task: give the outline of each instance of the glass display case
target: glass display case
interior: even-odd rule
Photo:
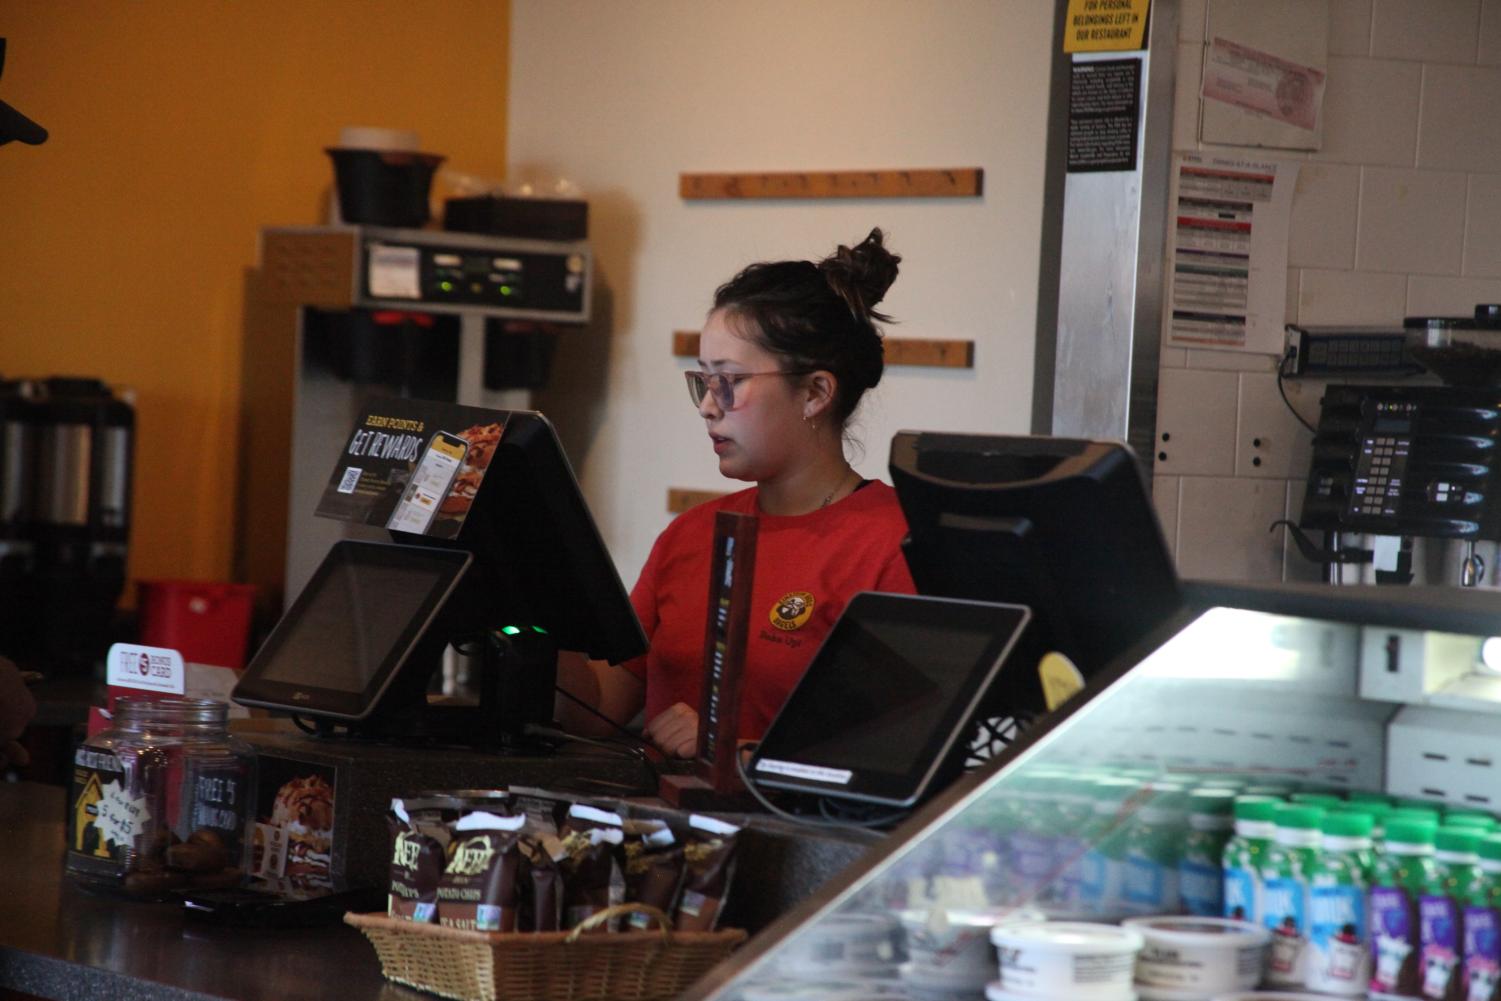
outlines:
[[[1329,903],[1277,904],[1275,873],[1260,871],[1254,901],[1226,901],[1225,868],[1236,871],[1236,815],[1266,813],[1257,823],[1307,887],[1339,852],[1321,849],[1322,838],[1358,860],[1357,900],[1382,849],[1381,819],[1403,808],[1425,824],[1501,809],[1501,787],[1491,761],[1501,761],[1501,684],[1484,664],[1485,639],[1501,635],[1501,596],[1471,590],[1188,585],[1189,605],[1057,710],[1028,727],[1005,752],[951,786],[802,906],[770,926],[686,996],[729,1001],[811,998],[999,999],[1215,998],[1263,982],[1285,990],[1306,990],[1316,962],[1336,979],[1322,989],[1362,998],[1378,963],[1392,959],[1368,942],[1384,933],[1359,915],[1329,932]],[[1181,969],[1195,942],[1229,946],[1228,963],[1201,976]],[[1442,697],[1458,682],[1468,694],[1462,709]],[[1176,929],[1185,933],[1181,950],[1161,945]],[[1455,942],[1451,966],[1463,969],[1462,943]],[[1336,812],[1372,818],[1326,823]],[[1214,918],[1197,925],[1184,914]],[[1178,915],[1177,922],[1139,920]]]

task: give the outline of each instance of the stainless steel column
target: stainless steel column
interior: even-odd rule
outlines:
[[[1127,440],[1150,467],[1154,432],[1163,289],[1163,262],[1168,206],[1179,0],[1153,0],[1145,51],[1059,55],[1064,63],[1129,58],[1142,62],[1136,166],[1134,170],[1068,173],[1064,182],[1062,231],[1059,252],[1056,342],[1050,359],[1045,338],[1039,338],[1039,365],[1052,363],[1051,434],[1065,436]],[[1053,101],[1068,106],[1069,73],[1054,74]],[[1054,152],[1049,172],[1063,172],[1067,159]]]

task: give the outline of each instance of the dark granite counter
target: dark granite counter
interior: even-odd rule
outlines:
[[[63,880],[64,789],[22,783],[0,786],[0,826],[5,846],[0,876],[7,898],[0,910],[0,988],[63,1001],[109,997],[117,1000],[273,999],[414,1001],[432,996],[385,982],[373,950],[359,932],[345,926],[279,931],[223,928],[186,916],[178,905],[128,902],[81,892]]]
[[[65,790],[55,787],[23,783],[0,786],[0,882],[7,898],[0,910],[0,996],[11,990],[58,1001],[163,999],[167,1001],[254,1001],[258,999],[366,1001],[418,1001],[435,997],[384,981],[373,949],[359,932],[345,926],[281,930],[225,928],[184,914],[179,905],[130,902],[80,891],[64,880]],[[811,832],[758,816],[750,819],[739,874],[725,915],[728,922],[754,931],[803,898],[864,851],[877,835]],[[637,800],[634,810],[667,814]]]

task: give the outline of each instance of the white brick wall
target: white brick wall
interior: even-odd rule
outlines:
[[[1288,322],[1399,325],[1404,314],[1468,314],[1477,301],[1501,301],[1501,130],[1493,127],[1501,108],[1501,0],[1329,0],[1329,51],[1323,148],[1310,154],[1259,152],[1305,159],[1295,193],[1289,245]],[[1217,351],[1168,349],[1162,352],[1154,499],[1183,576],[1229,579],[1316,580],[1318,572],[1267,526],[1278,517],[1298,517],[1312,436],[1286,411],[1272,375],[1276,358]],[[1198,143],[1202,54],[1209,35],[1207,0],[1182,0],[1174,130],[1175,149],[1221,149]],[[1322,385],[1294,380],[1284,383],[1293,407],[1315,422]]]

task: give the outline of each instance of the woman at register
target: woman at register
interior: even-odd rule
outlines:
[[[760,517],[739,736],[759,739],[852,596],[863,590],[914,593],[914,586],[899,546],[907,527],[892,487],[859,477],[844,455],[845,429],[863,394],[878,383],[884,370],[882,340],[874,322],[890,319],[874,309],[896,277],[900,258],[887,251],[878,228],[856,246],[842,247],[825,260],[753,263],[718,289],[700,337],[699,370],[685,372],[690,396],[703,420],[722,475],[755,485],[696,507],[678,517],[658,538],[631,596],[649,641],[648,653],[623,665],[564,658],[559,664],[561,687],[621,723],[645,709],[645,737],[668,755],[690,756],[695,752],[715,513],[724,509]],[[560,706],[565,724],[580,730],[596,728],[564,699]]]

